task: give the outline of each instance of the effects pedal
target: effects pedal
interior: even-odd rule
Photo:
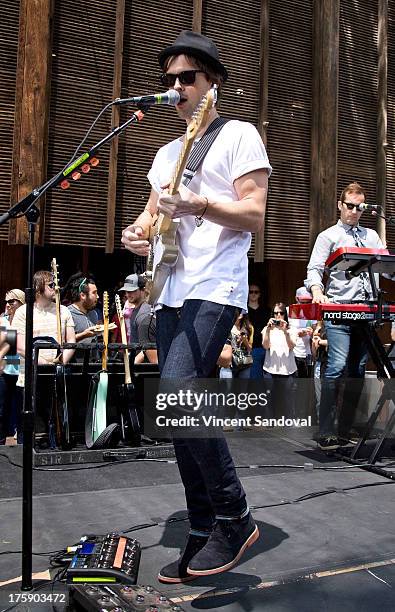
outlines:
[[[101,536],[90,535],[82,537],[77,550],[67,570],[67,584],[85,583],[106,584],[115,584],[119,583],[132,585],[136,584],[138,574],[141,552],[141,547],[139,541],[114,533]]]
[[[171,602],[167,597],[150,586],[108,585],[103,585],[99,586],[91,585],[85,585],[73,586],[70,592],[71,600],[78,610],[82,610],[88,612],[182,612],[184,609],[177,604]]]

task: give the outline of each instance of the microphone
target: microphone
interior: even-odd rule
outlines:
[[[382,207],[379,205],[374,205],[366,203],[362,203],[358,205],[357,209],[360,211],[362,211],[368,209],[372,209],[374,210],[379,209]]]
[[[180,100],[180,94],[176,90],[172,89],[164,93],[160,93],[140,96],[123,99],[118,98],[112,103],[116,105],[131,103],[129,104],[140,104],[148,106],[165,104],[174,106],[178,104]]]

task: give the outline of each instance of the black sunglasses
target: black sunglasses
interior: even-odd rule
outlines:
[[[10,305],[15,304],[15,302],[19,301],[15,299],[8,299],[10,300],[5,300],[5,303]]]
[[[196,73],[203,73],[206,71],[200,70],[186,70],[177,74],[167,73],[163,73],[160,77],[161,82],[163,86],[168,87],[174,87],[177,78],[182,85],[190,85],[194,84],[196,77]]]
[[[285,311],[273,311],[273,315],[285,315]]]
[[[356,208],[358,212],[359,208],[359,204],[350,203],[346,202],[343,202],[343,204],[345,204],[348,210],[354,210],[352,209]]]

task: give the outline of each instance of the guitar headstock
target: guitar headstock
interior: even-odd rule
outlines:
[[[55,291],[59,292],[60,289],[59,284],[59,278],[58,265],[55,258],[53,258],[51,262],[51,270],[52,272],[54,285]]]
[[[187,140],[195,138],[197,133],[205,124],[207,120],[209,112],[214,106],[216,102],[217,98],[217,87],[213,86],[203,97],[199,104],[196,108],[188,125],[186,133],[186,138]]]
[[[109,315],[109,298],[108,293],[109,292],[105,291],[103,293],[103,319],[108,321]]]
[[[116,310],[119,321],[121,321],[123,318],[123,313],[121,301],[119,294],[115,294],[115,302]]]

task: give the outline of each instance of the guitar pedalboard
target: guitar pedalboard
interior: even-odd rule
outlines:
[[[78,611],[93,612],[182,612],[183,608],[176,604],[170,601],[167,597],[150,586],[135,586],[115,584],[116,585],[99,585],[85,584],[71,587],[71,600]]]
[[[82,537],[72,560],[67,570],[67,583],[74,585],[78,583],[103,584],[120,584],[134,585],[137,581],[141,552],[141,547],[139,541],[114,533],[110,533],[103,536],[90,535]]]

